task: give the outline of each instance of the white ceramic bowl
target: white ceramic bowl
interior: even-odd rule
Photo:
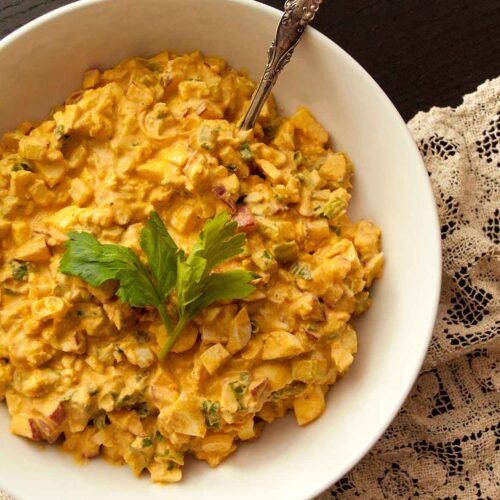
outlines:
[[[256,443],[242,445],[236,453],[215,470],[198,461],[189,460],[182,483],[164,487],[151,484],[145,477],[138,481],[126,467],[113,467],[99,460],[78,467],[69,455],[48,448],[44,453],[26,441],[9,435],[6,406],[0,404],[0,487],[19,499],[151,498],[200,499],[302,499],[316,495],[343,476],[365,454],[385,430],[404,401],[421,366],[431,335],[438,301],[441,263],[438,219],[427,175],[416,147],[395,108],[374,81],[348,54],[315,30],[309,28],[291,63],[282,74],[274,93],[281,109],[291,114],[298,105],[307,105],[329,131],[336,149],[347,150],[357,167],[351,216],[374,219],[383,230],[383,248],[387,257],[384,278],[375,286],[374,307],[356,323],[359,333],[359,352],[350,372],[330,391],[326,412],[317,422],[300,429],[291,417],[272,423]],[[99,0],[78,2],[37,19],[0,42],[0,133],[26,119],[41,119],[79,85],[82,73],[90,67],[106,68],[131,55],[149,56],[164,50],[184,52],[200,49],[206,54],[223,56],[234,67],[248,69],[252,77],[259,78],[280,13],[262,4],[247,0]],[[335,8],[326,2],[321,9]]]

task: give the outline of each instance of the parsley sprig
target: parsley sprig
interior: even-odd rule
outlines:
[[[110,280],[117,280],[119,284],[116,294],[121,301],[136,307],[155,306],[167,330],[167,339],[158,355],[160,361],[167,354],[189,321],[205,308],[218,300],[244,299],[256,289],[249,283],[256,278],[254,274],[244,270],[235,270],[223,272],[212,272],[216,266],[242,252],[246,237],[245,233],[236,233],[237,223],[231,220],[227,212],[223,212],[206,222],[189,255],[179,249],[156,212],[152,212],[141,232],[140,244],[148,263],[147,267],[131,248],[113,244],[102,244],[90,233],[72,231],[68,233],[69,240],[65,244],[66,249],[60,264],[60,271],[65,274],[78,277],[97,288]],[[177,314],[174,327],[165,305],[175,287]]]

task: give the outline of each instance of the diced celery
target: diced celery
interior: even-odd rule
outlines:
[[[289,262],[296,259],[299,254],[299,249],[297,243],[293,241],[288,242],[277,245],[273,248],[273,252],[275,257],[277,261],[282,262]]]
[[[335,219],[343,213],[347,207],[347,202],[341,198],[335,197],[324,205],[319,211],[323,215],[329,219]]]

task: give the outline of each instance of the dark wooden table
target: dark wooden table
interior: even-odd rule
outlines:
[[[500,75],[500,0],[325,0],[320,12],[313,24],[351,54],[357,61],[361,63],[382,87],[392,100],[406,121],[420,110],[427,110],[432,106],[458,105],[463,94],[471,92],[486,79]],[[0,0],[0,38],[32,19],[74,0]],[[285,0],[261,0],[265,3],[281,8]]]

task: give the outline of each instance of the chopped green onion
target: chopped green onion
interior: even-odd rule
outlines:
[[[249,161],[253,159],[254,157],[253,153],[248,143],[244,143],[241,148],[239,152],[242,157],[245,161]]]
[[[142,439],[142,446],[143,448],[150,447],[152,446],[153,442],[151,438],[149,437]]]
[[[220,410],[220,406],[219,402],[213,402],[210,400],[204,400],[202,404],[202,412],[205,418],[205,423],[208,428],[218,429],[220,426],[220,416],[219,414]]]
[[[13,260],[10,264],[12,276],[15,280],[21,281],[27,278],[29,272],[28,263],[24,261],[17,260]]]
[[[309,265],[307,264],[303,264],[295,263],[291,266],[290,270],[294,275],[305,280],[312,280],[311,270]]]
[[[343,198],[335,197],[321,208],[317,211],[322,215],[323,215],[329,219],[334,219],[341,215],[347,207],[347,202]]]
[[[242,399],[248,388],[250,380],[249,372],[241,372],[240,375],[239,380],[228,383],[239,405],[240,409],[244,408]]]

